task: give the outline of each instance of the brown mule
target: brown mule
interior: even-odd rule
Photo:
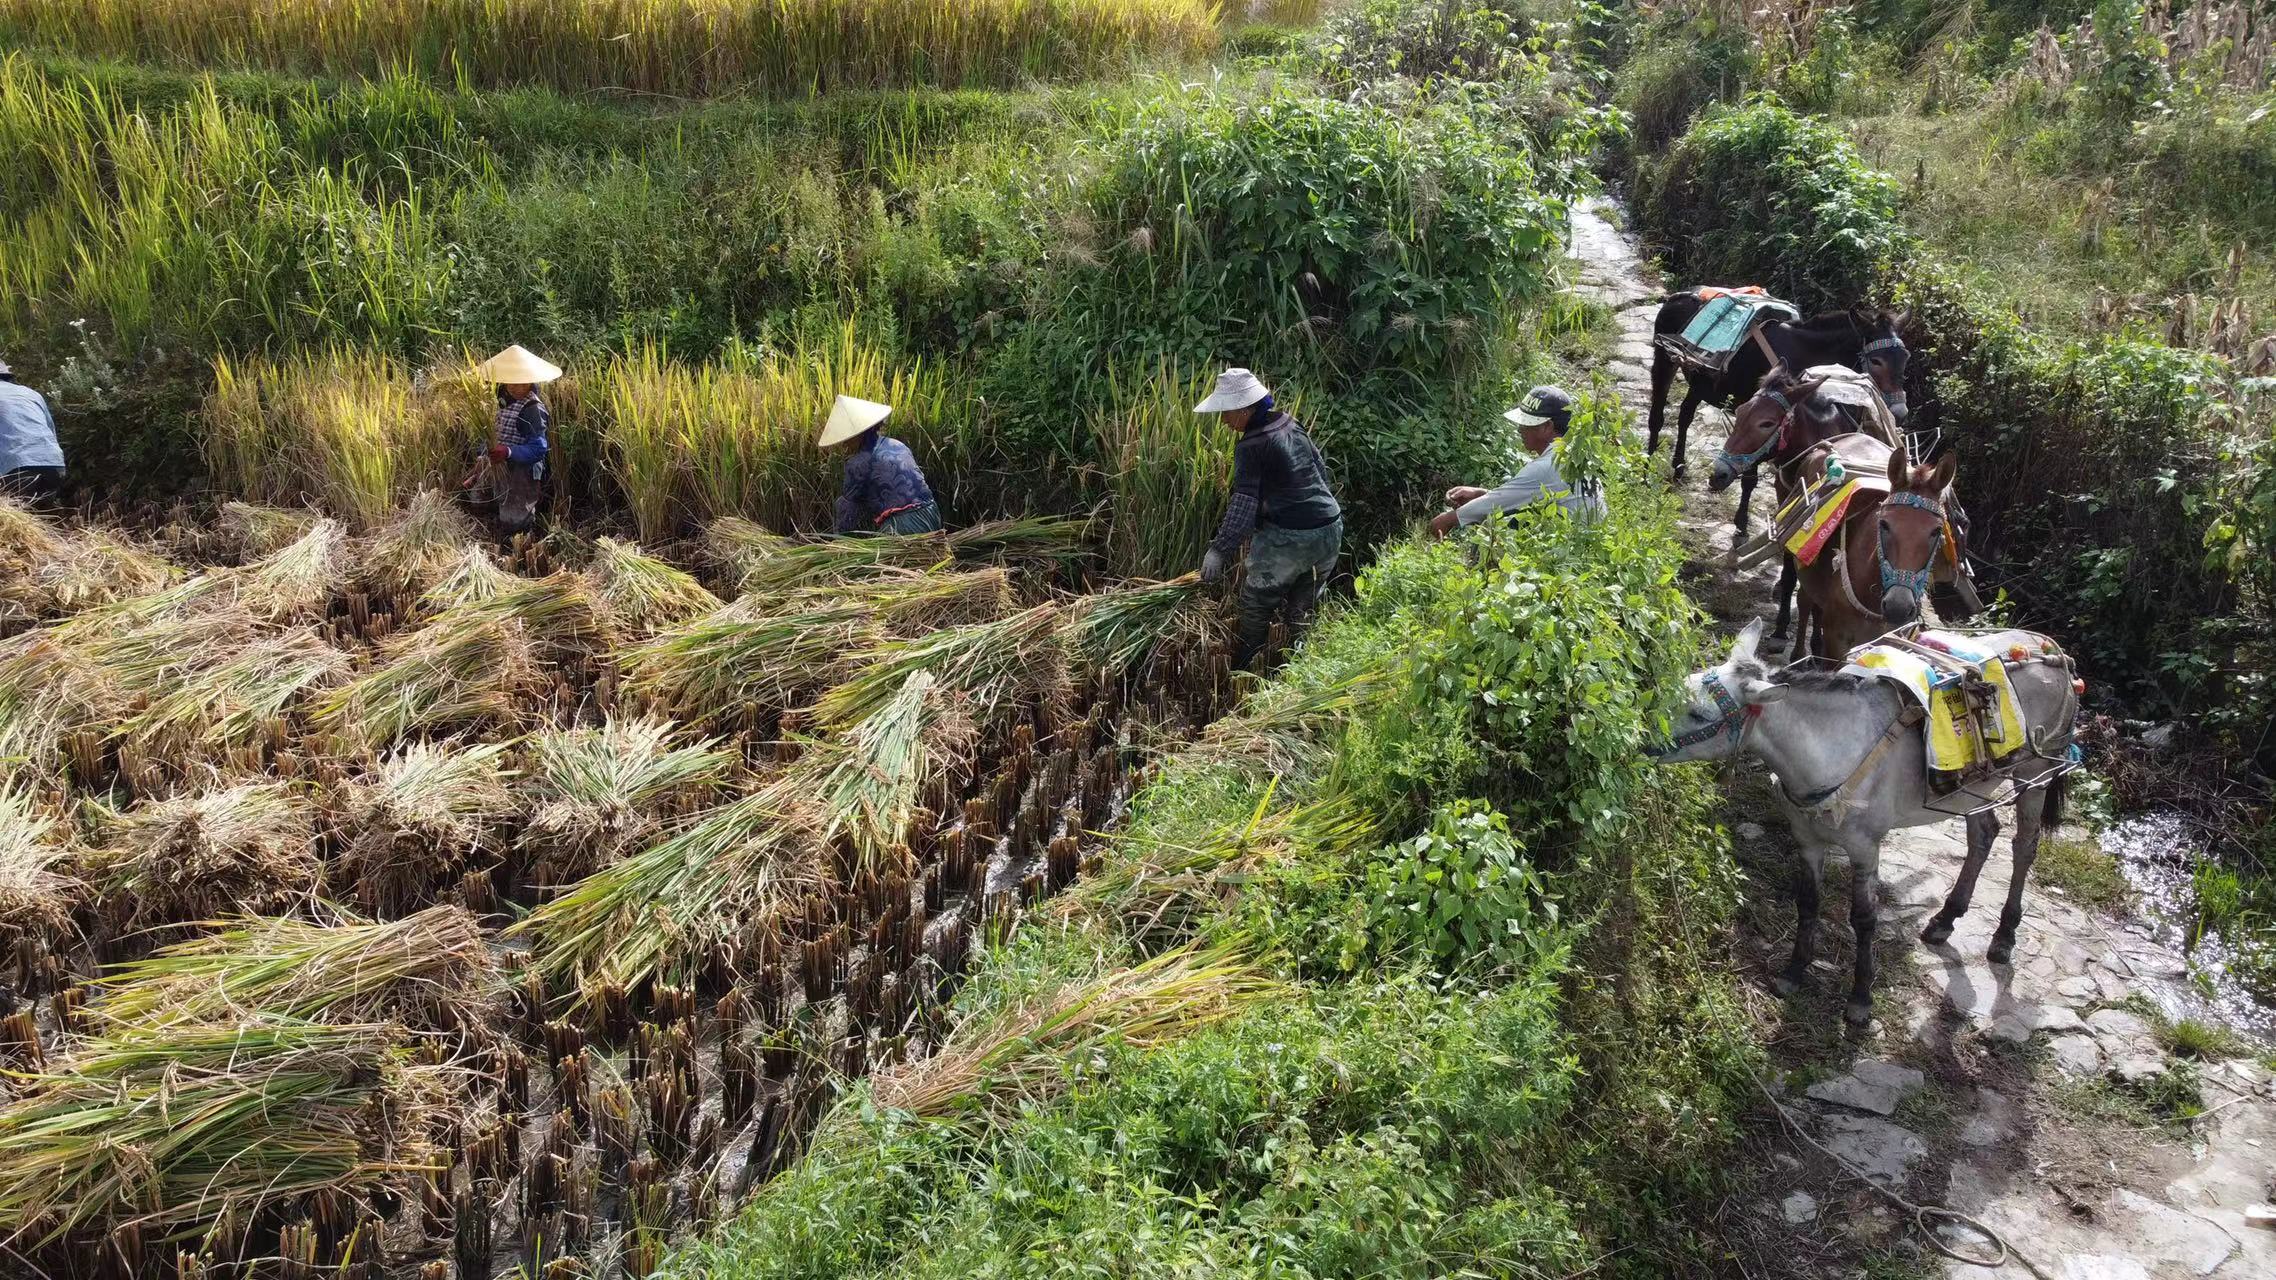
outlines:
[[[1854,494],[1828,547],[1799,573],[1802,597],[1817,615],[1819,630],[1811,651],[1818,657],[1839,657],[1893,629],[1921,620],[1929,585],[1940,563],[1950,560],[1953,550],[1947,507],[1956,470],[1956,458],[1949,453],[1930,466],[1913,467],[1902,443],[1892,448],[1866,437],[1850,435],[1816,446],[1796,467],[1798,478],[1805,482],[1823,478],[1829,460],[1838,455],[1851,473],[1886,469],[1888,493],[1861,488]]]

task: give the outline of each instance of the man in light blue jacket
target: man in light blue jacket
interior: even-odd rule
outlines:
[[[1492,490],[1462,485],[1446,493],[1449,508],[1432,521],[1433,536],[1444,537],[1456,528],[1472,526],[1494,516],[1514,512],[1544,499],[1561,505],[1577,519],[1594,522],[1605,514],[1605,501],[1600,487],[1589,482],[1576,487],[1568,483],[1559,466],[1562,440],[1571,422],[1573,403],[1569,394],[1554,386],[1533,387],[1520,405],[1503,415],[1519,428],[1521,442],[1536,456]]]
[[[0,361],[0,495],[40,502],[54,501],[61,493],[65,461],[50,408],[41,393],[16,382],[8,365]]]

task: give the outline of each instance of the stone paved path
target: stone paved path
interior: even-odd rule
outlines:
[[[2007,882],[2004,843],[1986,868],[1976,907],[1945,946],[1927,947],[1914,938],[1941,901],[1965,849],[1960,821],[1893,834],[1883,854],[1883,945],[1912,963],[1885,963],[1875,1032],[1839,1043],[1821,1078],[1793,1091],[1789,1104],[1828,1148],[1923,1203],[1939,1203],[1980,1218],[2058,1280],[2140,1280],[2187,1277],[2276,1279],[2276,1230],[2246,1223],[2247,1210],[2276,1197],[2276,1104],[2268,1072],[2243,1059],[2198,1067],[2206,1114],[2182,1139],[2082,1107],[2098,1084],[2149,1089],[2174,1069],[2149,1020],[2117,1004],[2136,996],[2163,1010],[2187,1007],[2183,957],[2033,885],[2014,964],[1994,967],[1982,959]],[[1593,204],[1574,215],[1575,292],[1614,309],[1619,334],[1610,369],[1641,430],[1658,289],[1610,205]],[[1902,1235],[1903,1223],[1840,1170],[1797,1143],[1776,1160],[1755,1213],[1798,1234]],[[1727,563],[1733,495],[1708,496],[1700,484],[1727,420],[1709,411],[1694,426],[1685,526],[1696,555],[1693,589],[1728,621],[1768,608],[1774,565],[1740,576]],[[2031,1271],[2015,1262],[1995,1271],[1928,1256],[1954,1280],[2030,1280]],[[1845,984],[1847,928],[1829,921],[1822,986]],[[1779,962],[1791,940],[1790,905],[1779,901],[1784,934],[1756,940],[1767,963]],[[1742,820],[1736,833],[1743,846],[1783,840],[1785,835]],[[1828,903],[1847,900],[1839,885],[1828,884]],[[1955,1236],[1954,1245],[1976,1252],[1980,1242]],[[1767,515],[1767,485],[1755,517]]]

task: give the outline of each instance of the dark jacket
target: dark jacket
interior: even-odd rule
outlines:
[[[873,430],[844,464],[842,493],[836,505],[836,532],[846,533],[867,525],[874,526],[890,514],[933,502],[933,494],[910,449],[903,443]]]
[[[1297,531],[1321,528],[1341,517],[1341,508],[1332,491],[1323,456],[1309,434],[1287,413],[1276,412],[1273,418],[1244,430],[1234,449],[1234,472],[1231,498],[1212,547],[1225,555],[1232,555],[1258,524]]]

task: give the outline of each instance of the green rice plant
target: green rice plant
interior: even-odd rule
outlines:
[[[532,948],[531,964],[555,991],[575,989],[586,978],[604,978],[630,986],[663,972],[667,965],[723,941],[746,936],[784,917],[827,882],[827,855],[805,818],[811,779],[783,778],[687,820],[643,850],[584,879],[512,926],[508,936],[527,936]]]
[[[250,918],[111,968],[95,982],[88,1012],[102,1038],[119,1042],[150,1040],[186,1025],[228,1022],[254,1012],[268,1019],[355,1024],[398,1024],[412,1030],[486,1036],[498,1020],[503,990],[495,957],[479,921],[461,907],[437,906],[392,922],[376,923],[352,919],[317,924],[288,918]]]
[[[688,573],[642,552],[637,546],[603,536],[593,544],[593,557],[585,572],[591,580],[600,609],[622,632],[645,635],[688,621],[719,608],[721,602]]]
[[[398,1031],[383,1025],[327,1025],[257,1017],[172,1027],[150,1037],[85,1043],[49,1071],[20,1081],[16,1095],[0,1107],[0,1234],[19,1249],[96,1257],[129,1224],[144,1242],[194,1244],[223,1223],[249,1221],[268,1207],[294,1205],[320,1191],[357,1197],[445,1159],[427,1140],[463,1088],[450,1068],[411,1065],[395,1047]],[[224,1253],[243,1243],[224,1237],[211,1242]]]
[[[1091,427],[1114,515],[1107,532],[1106,560],[1117,574],[1136,577],[1171,577],[1197,565],[1213,534],[1231,483],[1231,447],[1215,415],[1196,415],[1191,408],[1209,393],[1213,372],[1190,373],[1165,360],[1148,375],[1135,377],[1120,369],[1109,369],[1102,408],[1092,416]]]
[[[1001,619],[948,628],[913,638],[878,643],[852,657],[854,674],[829,689],[814,705],[815,723],[840,734],[879,713],[900,695],[910,676],[928,672],[944,690],[965,698],[975,721],[991,725],[1012,705],[1025,699],[1063,697],[1067,684],[1062,632],[1069,611],[1063,606],[1048,602]]]
[[[570,884],[619,859],[626,851],[649,841],[671,813],[708,798],[725,786],[737,767],[736,755],[714,738],[673,746],[679,727],[671,721],[653,718],[622,720],[612,718],[599,727],[540,732],[530,739],[525,774],[531,809],[531,820],[520,836],[520,845],[533,867],[533,878],[542,885]]]
[[[802,95],[923,85],[966,87],[1015,84],[1039,77],[1085,78],[1111,71],[1140,56],[1194,57],[1215,47],[1217,7],[1208,0],[808,0],[359,0],[347,4],[308,0],[224,0],[188,5],[158,0],[7,0],[0,4],[0,36],[92,56],[159,58],[188,66],[258,67],[337,76],[370,76],[401,67],[438,81],[494,88],[538,83],[571,92],[621,91],[678,97],[757,93]]]
[[[68,826],[39,803],[29,787],[0,783],[0,948],[12,953],[23,940],[61,936],[70,926],[70,908],[78,886],[61,868],[74,857]]]
[[[181,680],[145,708],[117,723],[113,736],[134,742],[146,754],[213,755],[260,742],[289,708],[315,692],[344,681],[352,665],[348,655],[329,645],[312,626],[258,639],[220,665]]]
[[[1161,1045],[1223,1020],[1279,993],[1283,987],[1235,951],[1187,948],[1160,955],[1134,967],[1079,982],[959,1026],[938,1053],[877,1075],[871,1088],[877,1105],[929,1119],[989,1124],[1065,1089],[1106,1042],[1142,1048]]]
[[[846,836],[864,868],[885,868],[894,846],[905,846],[929,784],[944,771],[968,764],[978,734],[943,693],[931,671],[912,671],[892,700],[831,742],[818,747],[814,765],[802,760],[805,770],[822,769],[815,794],[823,815],[823,839]]]
[[[1194,573],[1167,583],[1129,585],[1074,598],[1069,604],[1069,639],[1075,652],[1088,668],[1123,672],[1148,660],[1166,641],[1197,650],[1223,638],[1224,627],[1205,604],[1211,597]]]
[[[312,806],[305,795],[284,782],[261,781],[152,801],[122,812],[98,810],[89,846],[81,863],[82,875],[110,914],[117,933],[241,914],[277,914],[312,901],[318,877]]]

